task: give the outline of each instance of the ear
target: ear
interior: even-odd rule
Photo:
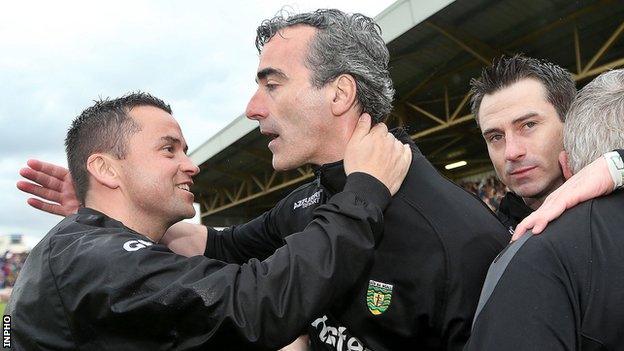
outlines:
[[[334,116],[340,116],[344,114],[352,108],[356,101],[356,95],[357,87],[355,79],[350,74],[342,74],[333,81],[333,98],[331,102],[331,111]]]
[[[109,155],[97,153],[99,154],[92,154],[87,160],[87,170],[94,179],[103,186],[113,189],[119,188],[119,173],[117,169],[118,165],[113,158],[112,159]]]
[[[561,167],[563,174],[563,175],[566,180],[570,178],[573,174],[569,166],[569,162],[567,152],[564,150],[560,152],[559,157],[559,163]]]

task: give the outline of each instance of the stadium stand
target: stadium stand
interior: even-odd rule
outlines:
[[[624,1],[569,1],[564,0],[518,2],[513,0],[443,1],[399,0],[376,17],[391,54],[390,69],[397,93],[395,97],[395,108],[386,121],[392,127],[401,126],[405,128],[428,159],[447,177],[457,182],[468,177],[493,170],[484,142],[469,110],[469,82],[496,56],[521,52],[533,57],[543,58],[567,68],[573,75],[579,88],[601,72],[624,65],[624,41],[620,39],[624,28]],[[202,223],[213,226],[226,226],[246,222],[273,206],[280,198],[314,176],[313,168],[308,166],[286,172],[274,172],[271,166],[271,155],[267,147],[268,139],[259,133],[256,123],[242,115],[190,154],[201,170],[192,189],[201,207]],[[501,187],[490,183],[484,183],[481,189],[488,204],[495,208]],[[450,169],[444,167],[459,161],[466,161],[466,166]],[[468,188],[479,188],[478,184]]]

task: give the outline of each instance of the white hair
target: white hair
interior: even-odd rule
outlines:
[[[614,149],[624,149],[624,69],[607,71],[596,78],[579,91],[567,114],[564,130],[564,147],[568,154],[570,168],[572,172],[576,173],[603,154]]]

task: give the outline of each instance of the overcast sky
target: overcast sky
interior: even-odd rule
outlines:
[[[15,188],[19,170],[30,157],[66,165],[62,142],[69,122],[98,97],[115,97],[134,90],[148,91],[170,103],[186,137],[191,151],[242,113],[255,87],[254,76],[258,58],[254,45],[255,29],[262,19],[270,17],[285,5],[297,12],[329,7],[375,16],[395,1],[389,0],[307,1],[302,0],[262,1],[116,1],[96,2],[84,1],[13,1],[4,3],[0,12],[0,128],[2,132],[0,159],[0,234],[23,233],[31,246],[59,221],[60,217],[39,213],[25,203],[27,196]]]

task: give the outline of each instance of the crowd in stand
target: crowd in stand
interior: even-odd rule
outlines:
[[[8,288],[13,286],[17,278],[17,276],[24,263],[26,259],[27,255],[26,253],[12,253],[7,250],[0,258],[0,289]]]
[[[496,211],[502,198],[508,190],[504,184],[499,181],[495,175],[489,177],[478,181],[469,181],[459,182],[460,186],[476,195],[494,211]]]

